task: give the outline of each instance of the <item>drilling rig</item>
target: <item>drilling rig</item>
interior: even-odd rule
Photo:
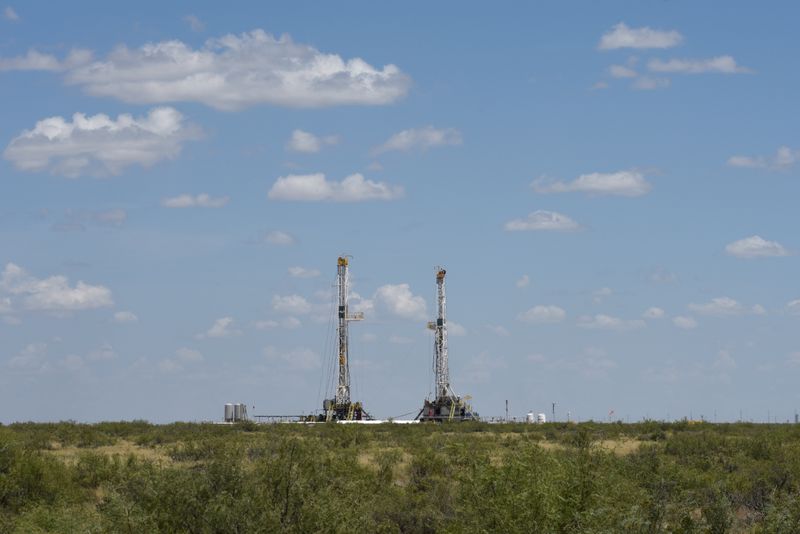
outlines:
[[[349,342],[348,326],[349,322],[363,320],[364,316],[363,312],[350,313],[348,306],[349,261],[347,256],[338,257],[337,268],[337,322],[338,376],[336,389],[333,398],[323,400],[323,413],[319,419],[323,421],[334,421],[372,419],[359,402],[352,402],[350,395]]]
[[[428,323],[428,328],[434,332],[434,360],[433,364],[435,388],[433,399],[425,399],[423,407],[417,416],[420,421],[455,421],[476,420],[478,416],[472,412],[471,406],[466,403],[467,397],[463,399],[455,394],[450,384],[449,374],[446,313],[445,279],[446,273],[444,267],[436,267],[437,304],[438,316],[436,320]]]

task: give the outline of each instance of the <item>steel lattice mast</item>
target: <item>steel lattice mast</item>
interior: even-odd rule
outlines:
[[[347,257],[342,256],[338,258],[337,267],[338,311],[338,382],[335,397],[335,403],[340,406],[350,405],[350,382],[349,359],[349,343],[348,322],[363,319],[363,313],[350,314],[348,307],[348,290],[349,278]]]
[[[434,364],[436,391],[436,398],[442,398],[452,396],[449,379],[448,354],[446,317],[445,268],[437,267],[436,279],[437,287],[437,300],[438,316],[436,322],[432,325],[435,332],[435,360]]]

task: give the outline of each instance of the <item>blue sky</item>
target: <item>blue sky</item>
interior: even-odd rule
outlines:
[[[795,384],[800,371],[798,241],[800,75],[796,66],[798,8],[794,3],[702,5],[687,2],[441,3],[414,6],[364,2],[221,6],[217,3],[55,4],[34,1],[0,6],[0,361],[0,421],[145,419],[157,421],[220,419],[225,402],[246,402],[257,413],[309,413],[322,405],[332,364],[330,301],[338,254],[352,254],[353,304],[368,317],[351,328],[354,396],[379,418],[415,412],[432,388],[432,338],[424,326],[435,310],[434,265],[447,267],[452,384],[483,415],[501,415],[509,398],[512,414],[547,411],[555,401],[559,418],[652,418],[791,419],[800,404]]]

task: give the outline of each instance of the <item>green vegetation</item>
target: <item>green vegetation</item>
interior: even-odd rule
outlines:
[[[719,425],[686,423],[499,425],[472,423],[436,425],[210,425],[190,424],[154,425],[138,421],[89,425],[70,423],[0,425],[0,532],[116,533],[307,532],[373,533],[426,532],[659,533],[800,532],[800,427],[787,425]]]

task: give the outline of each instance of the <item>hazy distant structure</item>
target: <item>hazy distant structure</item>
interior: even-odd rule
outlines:
[[[337,263],[337,336],[338,376],[336,389],[333,398],[323,400],[323,411],[322,420],[327,421],[352,420],[361,420],[370,418],[360,402],[352,402],[350,394],[349,339],[348,324],[352,321],[359,321],[364,319],[363,312],[350,313],[348,306],[349,261],[347,256],[339,256]]]
[[[229,423],[245,421],[248,421],[247,409],[246,405],[242,403],[227,403],[224,407],[224,421]]]
[[[457,396],[450,385],[447,336],[445,280],[446,272],[444,268],[437,266],[436,271],[437,303],[438,315],[436,320],[428,323],[428,328],[434,331],[434,382],[435,392],[432,400],[426,399],[417,417],[420,421],[451,421],[476,420],[478,415],[473,413],[470,405],[465,402],[467,398],[463,399]]]

